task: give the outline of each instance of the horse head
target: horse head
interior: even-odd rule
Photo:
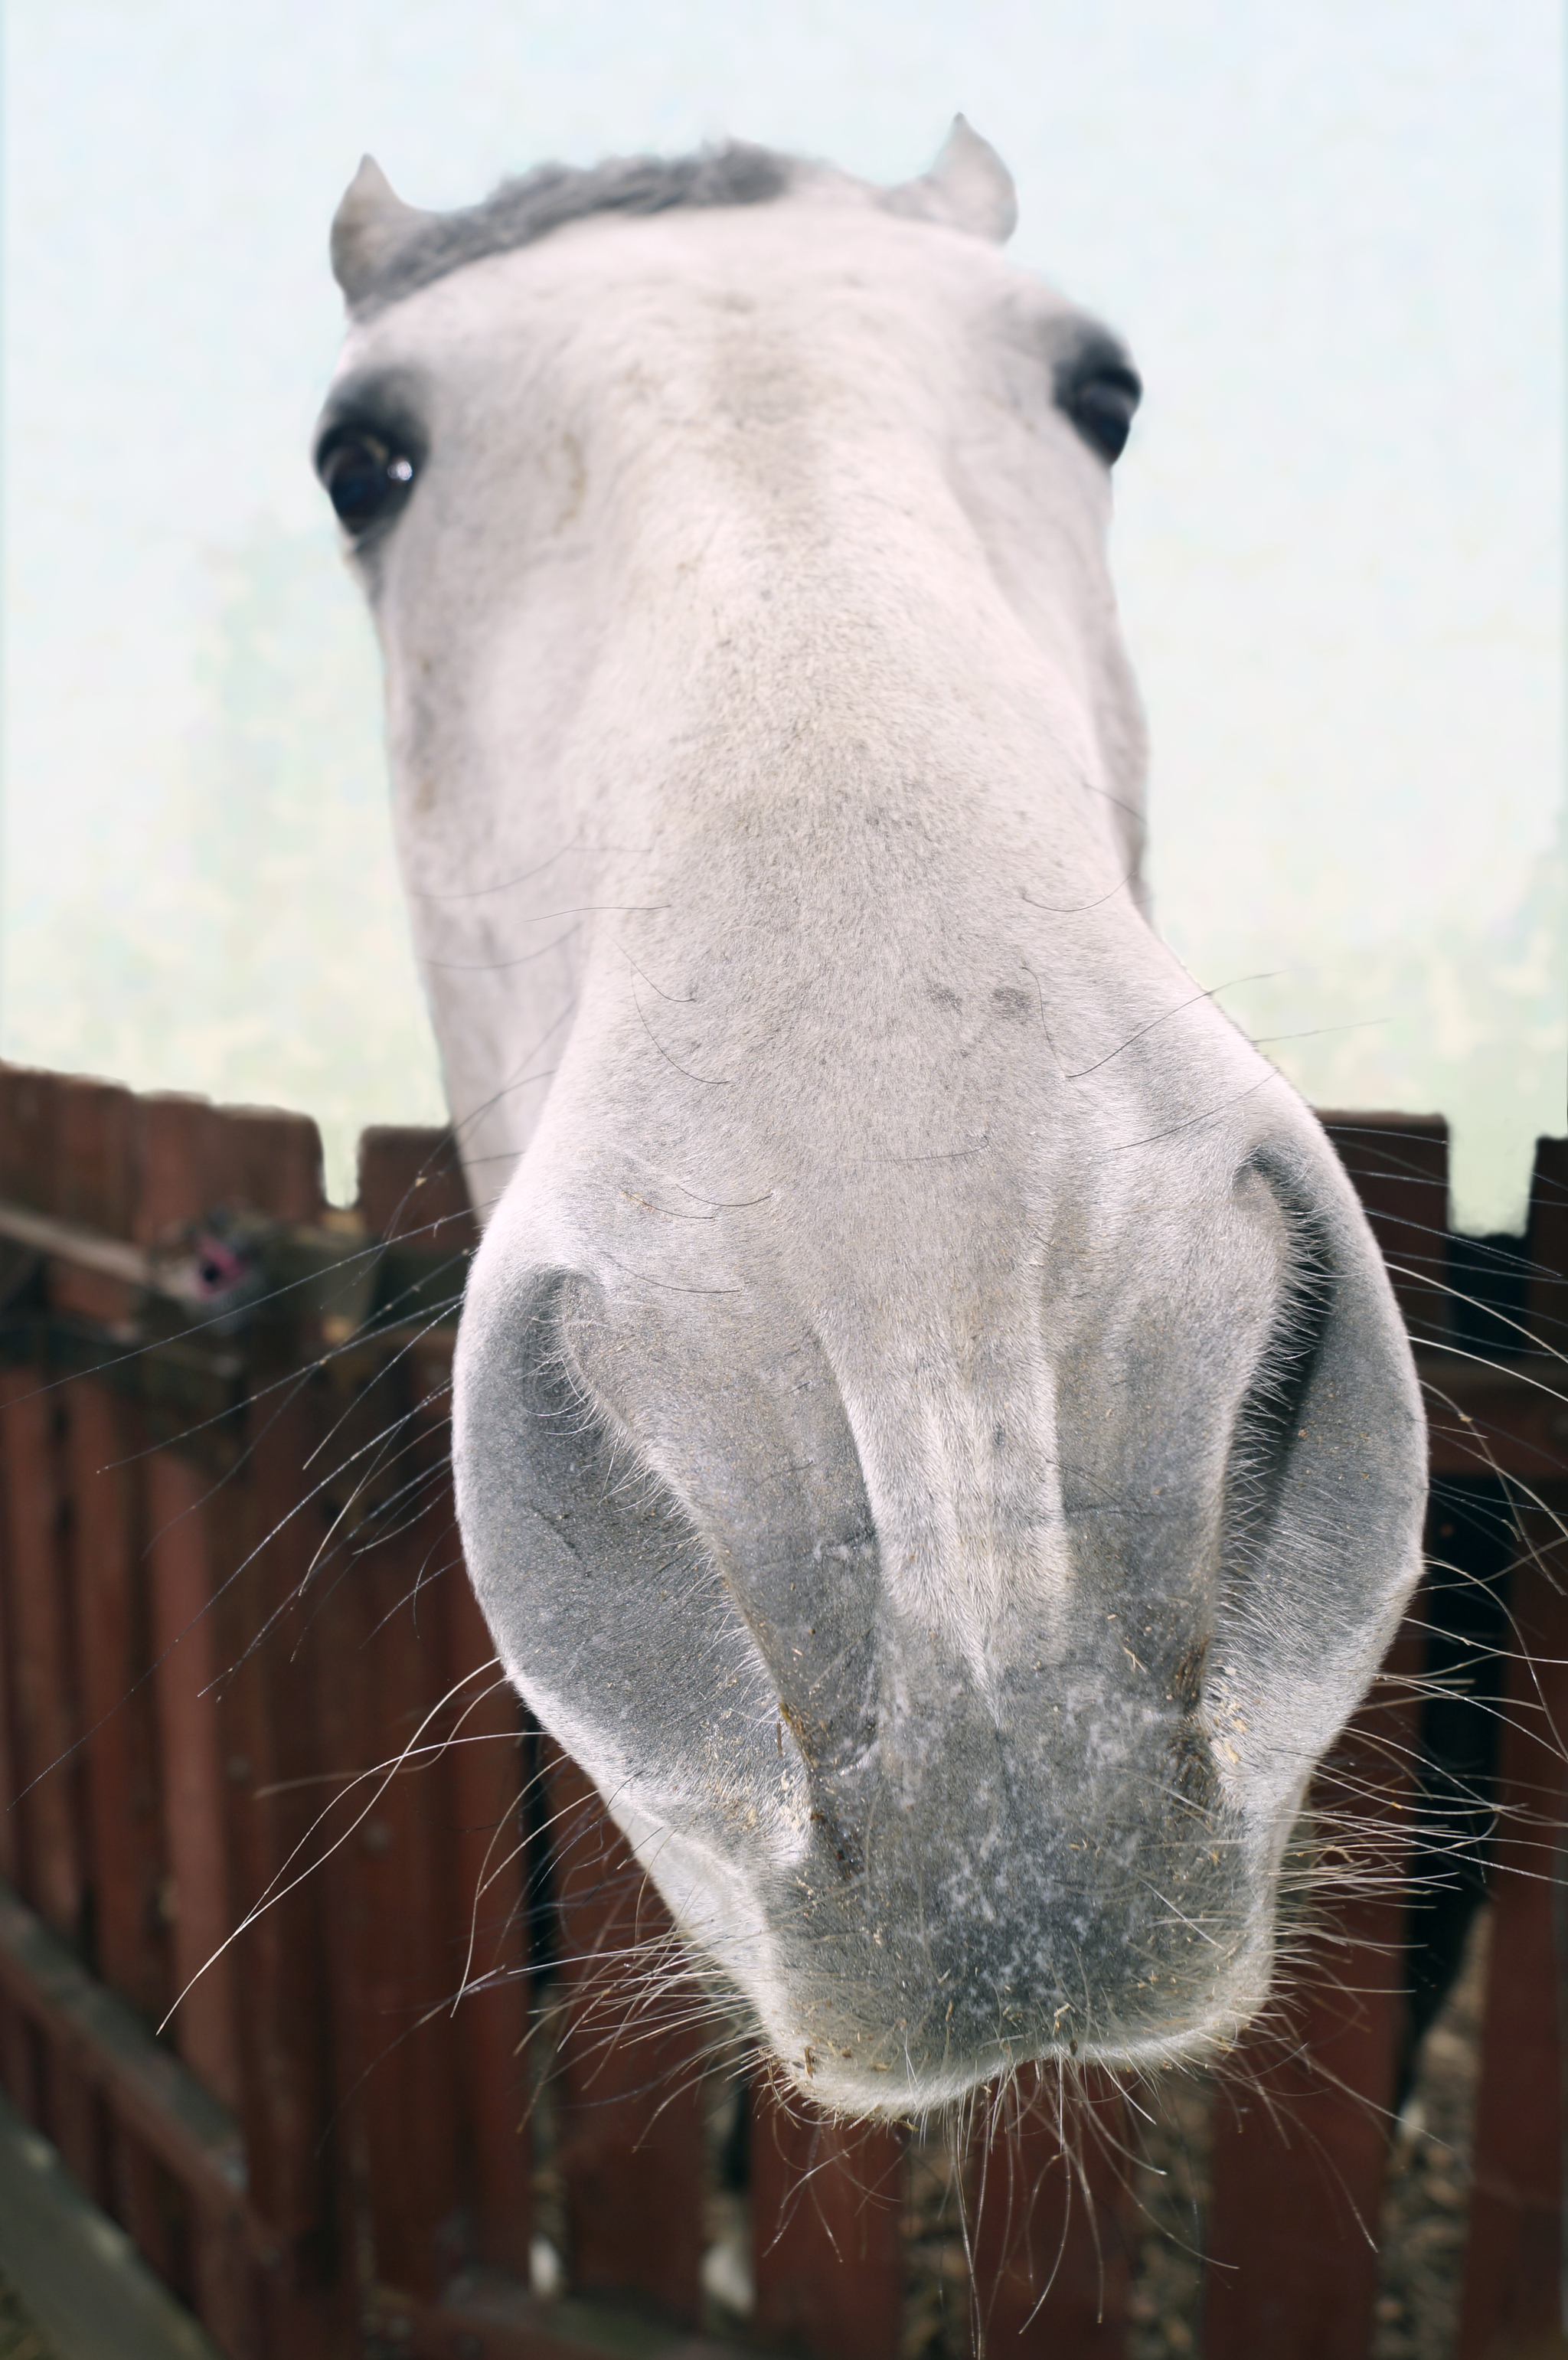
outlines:
[[[1106,568],[1110,481],[1139,392],[1122,343],[1001,253],[1015,208],[1006,169],[962,121],[931,175],[893,191],[756,149],[531,174],[468,213],[419,213],[363,166],[333,229],[351,328],[316,448],[384,645],[399,847],[454,1119],[487,1229],[469,1284],[455,1367],[454,1453],[464,1551],[506,1672],[592,1777],[687,1937],[789,2071],[845,2111],[907,2111],[1029,2058],[1176,2058],[1234,2032],[1268,1989],[1281,1876],[1311,1773],[1373,1673],[1416,1573],[1426,1459],[1411,1359],[1373,1239],[1323,1131],[1280,1076],[1185,973],[1149,925],[1139,877],[1144,738]]]

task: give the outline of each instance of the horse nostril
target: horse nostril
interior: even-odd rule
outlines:
[[[1172,1699],[1189,1713],[1195,1710],[1201,1699],[1211,1641],[1206,1633],[1184,1652],[1172,1668],[1170,1677],[1170,1692]]]
[[[822,1829],[826,1841],[843,1875],[847,1880],[864,1873],[864,1856],[854,1832],[841,1824],[818,1806],[810,1810],[810,1822]]]
[[[1247,1167],[1261,1178],[1285,1219],[1287,1257],[1274,1324],[1238,1411],[1233,1430],[1225,1485],[1226,1566],[1233,1573],[1255,1557],[1275,1524],[1285,1478],[1298,1443],[1304,1439],[1308,1400],[1334,1306],[1337,1272],[1326,1227],[1293,1178],[1260,1156]]]

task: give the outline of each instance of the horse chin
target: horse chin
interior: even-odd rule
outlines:
[[[781,1854],[766,1841],[743,1853],[675,1831],[665,1819],[638,1809],[623,1786],[613,1812],[674,1919],[691,1976],[711,1994],[716,2016],[768,2057],[801,2092],[839,2115],[903,2117],[962,2101],[980,2085],[1030,2067],[1136,2070],[1201,2060],[1227,2047],[1269,1996],[1280,1872],[1293,1815],[1249,1827],[1246,1812],[1220,1806],[1196,1839],[1173,1841],[1170,1812],[1147,1816],[1134,1836],[1122,1811],[1117,1828],[1034,1824],[1028,1844],[982,1879],[922,1852],[901,1859],[896,1840],[848,1876],[818,1822]],[[976,1894],[1012,1887],[1013,1908]],[[929,1834],[931,1797],[920,1816]]]
[[[646,1862],[687,1946],[689,1973],[708,1991],[715,2021],[774,2062],[789,2083],[820,2105],[841,2116],[904,2118],[963,2101],[979,2087],[1030,2068],[1054,2069],[1069,2076],[1093,2066],[1118,2073],[1202,2062],[1229,2048],[1269,1998],[1276,1948],[1272,1896],[1241,1913],[1211,1958],[1160,1976],[1137,1972],[1147,1961],[1129,1958],[1093,1993],[1098,2030],[1056,1997],[1062,1984],[1051,1974],[1046,1994],[1019,1990],[1016,2005],[987,1991],[985,2008],[975,2005],[975,1988],[888,1944],[879,1972],[866,1971],[846,1941],[839,1956],[816,1957],[804,1975],[781,1973],[781,1947],[758,1909],[740,1900],[733,1870],[664,1832],[648,1848]],[[863,1929],[862,1959],[877,1937]]]

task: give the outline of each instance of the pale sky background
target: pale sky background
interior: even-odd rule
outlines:
[[[1519,1220],[1535,1132],[1567,1128],[1563,754],[1563,24],[1547,0],[10,0],[5,25],[5,836],[0,1051],[130,1080],[308,1106],[321,1117],[339,1190],[364,1121],[440,1119],[436,1064],[404,934],[384,811],[376,657],[304,453],[341,327],[324,244],[336,197],[366,147],[414,203],[462,204],[532,163],[748,137],[890,181],[923,169],[959,106],[1008,159],[1021,194],[1016,253],[1124,329],[1146,376],[1147,407],[1117,477],[1116,574],[1152,727],[1151,823],[1158,921],[1205,987],[1267,970],[1224,999],[1318,1104],[1445,1110],[1455,1127],[1455,1217],[1475,1229]]]

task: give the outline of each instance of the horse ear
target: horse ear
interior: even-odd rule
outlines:
[[[391,260],[433,216],[406,204],[397,195],[378,164],[366,154],[337,208],[331,233],[330,250],[332,271],[351,308],[369,294]]]
[[[926,175],[888,191],[885,202],[892,212],[934,221],[1004,244],[1016,225],[1018,211],[1014,180],[996,151],[957,114],[936,161]]]

